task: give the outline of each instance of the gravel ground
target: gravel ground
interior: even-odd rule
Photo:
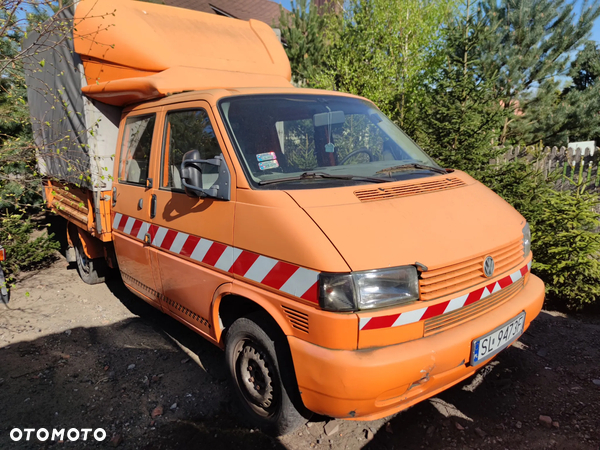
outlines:
[[[227,378],[222,352],[177,322],[132,296],[118,280],[94,286],[85,285],[61,257],[47,269],[22,275],[8,306],[0,305],[0,449],[80,448],[167,449],[209,448],[214,450],[235,448],[400,449],[600,449],[600,317],[569,316],[545,310],[519,342],[480,370],[477,375],[435,397],[394,416],[373,422],[330,421],[318,416],[292,435],[276,439],[244,426]],[[87,441],[52,443],[32,439],[13,442],[8,435],[13,428],[105,429],[108,437],[100,444],[89,437]]]

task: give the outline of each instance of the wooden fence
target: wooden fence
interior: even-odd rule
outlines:
[[[583,149],[577,148],[529,146],[525,147],[506,147],[507,151],[500,157],[490,162],[494,164],[500,164],[518,159],[522,159],[531,163],[535,169],[540,170],[546,178],[554,177],[558,189],[570,189],[577,188],[589,191],[600,191],[600,148],[596,147],[592,149],[588,148]]]

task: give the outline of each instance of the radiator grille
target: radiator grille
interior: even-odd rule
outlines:
[[[385,188],[382,187],[378,188],[355,191],[354,193],[358,199],[365,202],[416,195],[436,191],[456,188],[461,187],[467,184],[460,179],[455,177],[443,177],[432,181],[407,184]]]
[[[524,277],[502,290],[490,295],[482,300],[449,313],[426,320],[424,324],[424,335],[427,336],[440,332],[472,319],[504,303],[516,295],[519,291],[523,289],[524,283]]]
[[[522,240],[519,239],[494,251],[480,255],[474,258],[449,266],[421,273],[420,286],[421,300],[430,300],[464,290],[481,283],[487,280],[483,272],[483,262],[488,255],[493,257],[495,264],[495,274],[499,275],[504,273],[515,266],[524,259],[522,244]]]
[[[307,314],[301,312],[286,306],[282,306],[282,307],[292,326],[294,328],[307,333],[309,332],[309,319]]]

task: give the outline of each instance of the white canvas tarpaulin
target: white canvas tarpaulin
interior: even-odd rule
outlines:
[[[97,191],[110,190],[121,108],[104,104],[84,97],[81,91],[86,82],[80,57],[74,52],[72,31],[73,13],[68,8],[60,13],[42,33],[31,32],[22,45],[26,53],[24,60],[29,105],[35,142],[37,149],[39,170],[44,175]]]

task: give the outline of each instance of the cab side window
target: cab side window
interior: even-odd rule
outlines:
[[[132,117],[127,119],[122,142],[122,146],[119,165],[119,181],[133,184],[146,185],[148,174],[151,147],[156,118],[156,114]]]
[[[210,120],[205,110],[201,109],[174,111],[167,113],[163,159],[162,188],[182,189],[181,178],[181,164],[184,154],[191,150],[199,150],[201,159],[212,159],[222,154]],[[203,178],[203,188],[210,188],[216,181],[219,167],[207,164],[202,164]]]

